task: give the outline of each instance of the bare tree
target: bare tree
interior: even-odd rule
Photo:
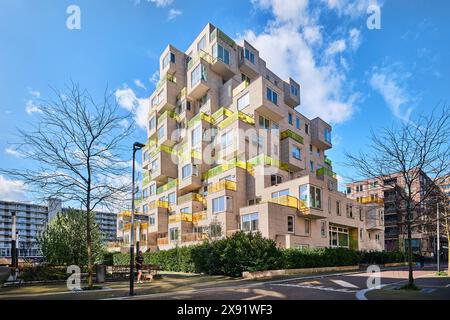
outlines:
[[[396,174],[401,177],[401,190],[397,194],[402,207],[405,208],[404,224],[406,229],[409,271],[409,278],[408,287],[414,288],[413,266],[412,235],[413,228],[419,224],[430,215],[435,214],[430,207],[431,201],[439,191],[437,184],[439,177],[448,174],[450,166],[450,110],[449,106],[443,106],[441,111],[433,110],[430,115],[421,114],[409,121],[376,131],[371,131],[369,147],[370,151],[354,154],[346,153],[347,165],[355,169],[358,175],[362,178],[385,180]]]
[[[16,149],[35,164],[34,169],[2,169],[0,172],[20,180],[35,197],[42,200],[55,197],[76,204],[86,213],[86,232],[88,263],[88,287],[93,287],[93,260],[91,230],[93,217],[92,212],[97,207],[117,208],[126,193],[130,191],[130,181],[124,177],[129,166],[127,161],[122,160],[125,139],[132,133],[134,126],[130,113],[123,114],[112,95],[106,91],[101,101],[97,103],[86,90],[73,83],[62,92],[54,89],[55,97],[40,102],[39,121],[29,131],[19,130],[19,142],[14,144]]]

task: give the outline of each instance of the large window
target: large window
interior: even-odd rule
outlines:
[[[294,225],[295,217],[293,216],[287,216],[287,232],[290,233],[294,233]]]
[[[149,186],[149,192],[150,196],[155,195],[156,193],[156,184],[153,184]]]
[[[254,54],[249,50],[246,48],[244,48],[244,55],[245,59],[249,60],[253,65],[255,62],[254,58]]]
[[[277,185],[282,183],[282,176],[276,175],[277,174],[272,174],[271,177],[271,185],[274,186],[272,185]]]
[[[188,164],[182,167],[182,179],[184,179],[190,177],[192,174],[192,165],[190,164]]]
[[[195,86],[200,80],[207,81],[207,72],[205,67],[201,64],[199,64],[191,73],[191,87]]]
[[[191,134],[192,134],[192,147],[196,146],[201,140],[201,127],[199,126],[194,129],[193,130]]]
[[[143,198],[148,198],[149,196],[149,188],[144,188],[143,191]]]
[[[222,133],[221,140],[221,148],[224,149],[231,145],[232,145],[233,141],[233,132],[234,131],[230,130],[223,134]]]
[[[216,198],[212,200],[212,211],[213,213],[217,213],[224,212],[225,210],[225,206],[226,200],[224,196],[221,197],[217,198]]]
[[[171,52],[169,52],[163,59],[163,69],[164,69],[168,66],[169,62],[175,63],[175,54]]]
[[[263,117],[264,116],[259,116],[259,127],[263,129],[269,130],[270,128],[270,120]]]
[[[168,201],[170,205],[176,205],[176,194],[177,193],[173,192],[169,194],[168,197]]]
[[[325,128],[324,131],[324,135],[325,141],[331,144],[331,131],[327,128]]]
[[[149,224],[153,226],[153,224],[154,226],[156,222],[155,215],[155,214],[151,214],[149,217]]]
[[[304,220],[305,226],[305,235],[310,235],[311,229],[311,221],[310,219],[306,219]]]
[[[289,189],[285,189],[283,190],[277,191],[272,193],[272,198],[278,198],[282,196],[286,196],[289,195]]]
[[[158,170],[159,168],[159,163],[158,159],[156,159],[152,161],[151,164],[151,171],[154,172]]]
[[[276,106],[278,103],[278,94],[270,88],[267,88],[266,95],[267,100],[268,100],[275,104]]]
[[[149,121],[149,130],[152,130],[156,128],[156,115],[154,115]]]
[[[158,137],[158,140],[162,140],[164,138],[165,134],[165,126],[164,125],[162,126],[158,129],[157,135]]]
[[[217,58],[226,64],[229,64],[229,51],[219,44],[217,44],[217,45],[213,47],[213,57]]]
[[[293,145],[292,148],[292,157],[298,160],[301,160],[301,152],[300,148],[296,147],[298,146]]]
[[[143,205],[143,213],[146,214],[148,213],[149,209],[148,205],[144,204],[146,205]]]
[[[178,228],[170,228],[169,231],[170,241],[175,241],[179,240],[179,235]]]
[[[291,91],[290,89],[292,95],[294,96],[298,96],[299,90],[300,89],[296,86],[294,85],[291,85],[290,87]]]
[[[310,185],[309,188],[310,189],[309,196],[310,199],[309,204],[311,208],[322,209],[322,190],[316,186]]]
[[[347,217],[352,218],[353,218],[353,206],[351,204],[347,204],[346,207],[346,209]]]
[[[330,225],[329,228],[329,241],[330,247],[340,247],[349,248],[349,233],[348,228],[344,228]]]
[[[288,121],[290,125],[293,125],[293,115],[290,113],[288,113]]]
[[[204,50],[206,46],[206,35],[204,35],[200,40],[197,45],[197,49],[200,50]]]
[[[248,92],[246,94],[241,97],[237,100],[237,106],[238,110],[241,110],[245,108],[250,105],[250,96]]]
[[[300,126],[301,126],[300,122],[300,118],[297,117],[296,120],[296,128],[300,130]]]
[[[321,237],[326,237],[326,221],[323,221],[322,219],[321,224]]]
[[[241,230],[246,231],[250,231],[250,232],[254,231],[258,231],[259,213],[253,213],[249,214],[246,214],[241,216]]]

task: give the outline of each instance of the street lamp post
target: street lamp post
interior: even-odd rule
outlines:
[[[134,222],[135,206],[134,202],[135,184],[135,155],[137,151],[142,149],[145,145],[138,142],[133,143],[132,166],[132,188],[131,211],[131,223],[130,232],[131,230],[130,239],[130,283],[129,296],[134,295]]]

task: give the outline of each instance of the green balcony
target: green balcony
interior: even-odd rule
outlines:
[[[337,175],[336,173],[329,169],[325,167],[323,167],[316,170],[316,175],[319,176],[323,176],[325,175],[336,179]]]
[[[234,48],[236,45],[235,41],[230,38],[230,37],[220,30],[220,29],[217,28],[211,32],[210,37],[210,42],[214,41],[216,38],[220,38],[222,40],[230,46]]]
[[[166,73],[163,78],[160,79],[156,86],[156,91],[160,89],[159,88],[167,81],[171,81],[170,82],[176,83],[176,79],[175,75],[170,73]]]
[[[178,180],[176,179],[173,180],[160,187],[158,187],[156,193],[159,194],[160,194],[169,190],[176,187],[178,184]]]
[[[301,144],[304,144],[304,140],[303,137],[296,133],[288,129],[284,131],[283,131],[280,136],[281,140],[288,138],[290,138],[297,142]]]

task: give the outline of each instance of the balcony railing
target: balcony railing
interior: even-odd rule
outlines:
[[[235,159],[229,161],[229,162],[219,165],[209,170],[203,174],[203,179],[205,180],[231,169],[238,167],[242,168],[243,169],[247,169],[247,166],[245,161],[240,160],[236,158],[233,158]]]
[[[294,208],[301,212],[305,212],[308,208],[305,200],[299,200],[298,198],[291,196],[287,195],[283,195],[275,198],[270,199],[269,202],[278,204],[284,206]]]
[[[154,158],[159,152],[163,152],[174,155],[178,155],[177,154],[176,150],[175,150],[171,147],[165,145],[161,145],[159,146],[149,154],[150,159],[151,158]]]
[[[227,127],[239,119],[240,120],[252,125],[256,124],[254,118],[242,112],[238,111],[238,112],[233,114],[226,119],[219,123],[218,126],[221,129],[223,129]]]
[[[382,198],[367,196],[369,197],[363,197],[358,199],[358,203],[359,202],[363,204],[384,204],[384,199]]]
[[[329,165],[331,167],[332,166],[332,162],[328,157],[327,159],[326,155],[324,160],[325,164]]]
[[[233,40],[227,35],[220,30],[220,29],[217,28],[213,30],[210,35],[210,42],[211,42],[217,38],[217,37],[221,39],[226,43],[232,47],[235,47],[236,44],[234,40]]]
[[[233,97],[237,95],[248,87],[250,83],[248,81],[244,81],[234,89],[232,93]]]
[[[263,154],[260,155],[255,157],[251,159],[247,162],[250,166],[251,167],[263,164],[276,167],[282,170],[288,171],[289,169],[288,164],[281,161],[277,159],[275,159]]]
[[[217,59],[213,57],[208,53],[202,50],[199,50],[196,56],[190,60],[187,66],[187,70],[190,70],[195,63],[199,60],[201,59],[210,64],[211,64],[215,63]]]
[[[205,211],[201,211],[203,212],[199,212],[193,213],[193,220],[191,221],[196,222],[203,220],[206,220],[207,218],[207,212]]]
[[[208,236],[207,234],[199,233],[189,233],[185,234],[182,234],[181,236],[182,242],[189,242],[200,241],[208,238]]]
[[[188,193],[188,194],[178,197],[178,204],[180,204],[192,201],[205,202],[205,198],[201,195],[197,193]]]
[[[164,208],[169,209],[170,207],[170,203],[167,201],[159,200],[155,200],[157,201],[152,201],[149,205],[149,209]]]
[[[208,194],[214,193],[220,191],[227,189],[226,190],[236,191],[237,190],[237,186],[235,181],[227,180],[222,180],[218,182],[210,185],[209,187],[208,185]]]
[[[291,138],[295,141],[301,144],[304,144],[304,140],[303,137],[296,133],[288,129],[281,133],[280,139],[282,140],[287,138]]]
[[[157,245],[167,245],[169,244],[168,237],[163,237],[165,238],[158,238],[157,241]]]
[[[198,114],[191,119],[189,121],[187,124],[187,128],[189,128],[193,126],[199,121],[203,120],[209,123],[214,124],[214,119],[209,115],[203,112],[199,112]]]
[[[156,193],[159,194],[167,191],[171,189],[176,187],[178,185],[178,181],[177,179],[173,179],[173,180],[160,187],[158,187]]]
[[[176,83],[176,79],[175,75],[170,73],[166,73],[163,78],[160,79],[156,86],[156,90],[160,90],[159,89],[166,81],[170,81],[171,82]]]
[[[181,119],[177,113],[175,111],[171,110],[167,110],[158,118],[158,122],[164,121],[167,117],[169,117],[177,121],[180,121]]]
[[[323,167],[316,170],[316,175],[319,176],[327,175],[328,176],[336,179],[337,175],[336,173],[329,169],[325,167]]]
[[[180,213],[178,214],[170,215],[169,218],[169,223],[174,223],[182,221],[191,222],[193,221],[193,216],[192,214],[184,213]]]

